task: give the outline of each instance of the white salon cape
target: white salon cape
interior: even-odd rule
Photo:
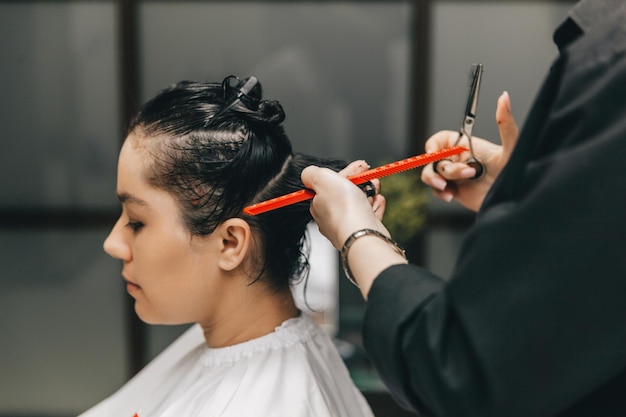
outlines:
[[[207,347],[201,328],[197,325],[192,326],[116,393],[78,417],[274,417],[373,416],[368,404],[353,383],[343,362],[330,338],[306,315],[286,321],[272,333],[237,345],[216,349]]]

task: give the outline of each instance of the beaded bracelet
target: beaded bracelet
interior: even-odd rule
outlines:
[[[352,274],[348,261],[348,252],[353,243],[359,238],[368,235],[375,236],[392,245],[395,250],[407,260],[404,248],[396,242],[377,230],[364,228],[356,231],[347,238],[341,250],[341,259],[344,271],[349,281],[353,284],[358,287],[358,285]]]

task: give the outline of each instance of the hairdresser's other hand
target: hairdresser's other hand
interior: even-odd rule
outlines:
[[[386,204],[385,198],[378,193],[380,189],[380,182],[376,180],[372,181],[376,189],[376,196],[368,198],[362,190],[344,177],[355,175],[370,168],[364,161],[354,161],[338,173],[331,170],[312,166],[302,171],[302,180],[306,188],[314,190],[316,194],[311,203],[311,213],[321,232],[339,251],[348,237],[354,231],[365,228],[371,228],[389,234],[381,222]]]
[[[440,161],[437,165],[437,172],[434,172],[432,163],[422,170],[421,178],[423,182],[433,188],[434,195],[443,200],[449,202],[454,199],[467,208],[477,211],[495,180],[508,161],[517,141],[519,134],[517,125],[511,112],[510,98],[506,91],[498,99],[495,118],[497,122],[502,145],[497,145],[481,138],[474,137],[472,142],[476,158],[484,165],[486,171],[483,177],[475,180],[470,179],[475,175],[475,169],[462,162],[455,162],[448,160]],[[458,137],[458,132],[452,131],[440,131],[429,138],[425,144],[426,152],[430,153],[454,145]],[[464,156],[461,160],[467,160],[470,155]]]

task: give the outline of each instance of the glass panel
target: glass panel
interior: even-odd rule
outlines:
[[[430,230],[425,234],[426,245],[429,249],[425,261],[430,271],[447,280],[452,275],[454,263],[450,261],[450,256],[456,254],[460,249],[464,234],[462,230],[456,230],[443,227]]]
[[[226,75],[233,74],[243,77],[254,75],[261,81],[266,97],[278,99],[284,106],[287,114],[286,127],[297,151],[318,155],[341,157],[350,159],[365,158],[373,163],[379,159],[397,157],[405,151],[407,88],[409,53],[409,2],[232,2],[145,2],[140,9],[142,86],[144,101],[164,86],[183,79],[221,81]]]
[[[0,415],[27,415],[31,413],[43,415],[75,415],[103,399],[124,383],[126,376],[126,349],[124,315],[125,292],[119,263],[102,252],[102,243],[109,230],[95,230],[75,232],[46,231],[42,232],[28,231],[0,232],[0,262],[2,269],[0,276],[0,327],[2,334],[0,347]]]
[[[73,206],[90,207],[117,206],[114,196],[117,151],[119,147],[119,131],[116,54],[115,13],[113,2],[22,2],[0,3],[0,79],[4,80],[3,93],[0,97],[0,117],[3,133],[0,143],[0,162],[4,179],[0,184],[0,208],[29,206],[34,207],[54,207]]]
[[[494,117],[497,98],[506,89],[511,97],[513,113],[519,124],[523,122],[547,72],[558,51],[552,40],[552,33],[564,19],[569,9],[574,2],[554,1],[550,2],[530,1],[504,2],[490,1],[434,1],[433,6],[432,38],[430,71],[432,79],[429,130],[433,132],[443,129],[458,129],[461,123],[469,86],[468,79],[473,63],[484,63],[484,72],[479,100],[479,106],[474,135],[500,142]]]

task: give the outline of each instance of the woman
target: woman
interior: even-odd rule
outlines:
[[[346,368],[331,341],[316,324],[298,312],[290,291],[291,280],[301,277],[308,267],[303,249],[306,225],[312,220],[306,202],[251,218],[241,212],[247,205],[301,189],[300,173],[305,166],[315,164],[337,169],[345,164],[292,153],[290,142],[281,125],[285,115],[278,101],[261,100],[261,87],[254,76],[242,83],[231,75],[221,84],[182,82],[168,88],[143,105],[132,122],[119,156],[117,193],[124,210],[104,244],[106,253],[123,261],[123,276],[139,317],[150,324],[196,323],[116,394],[82,415],[87,416],[145,417],[158,416],[372,416],[369,407],[352,382]]]

